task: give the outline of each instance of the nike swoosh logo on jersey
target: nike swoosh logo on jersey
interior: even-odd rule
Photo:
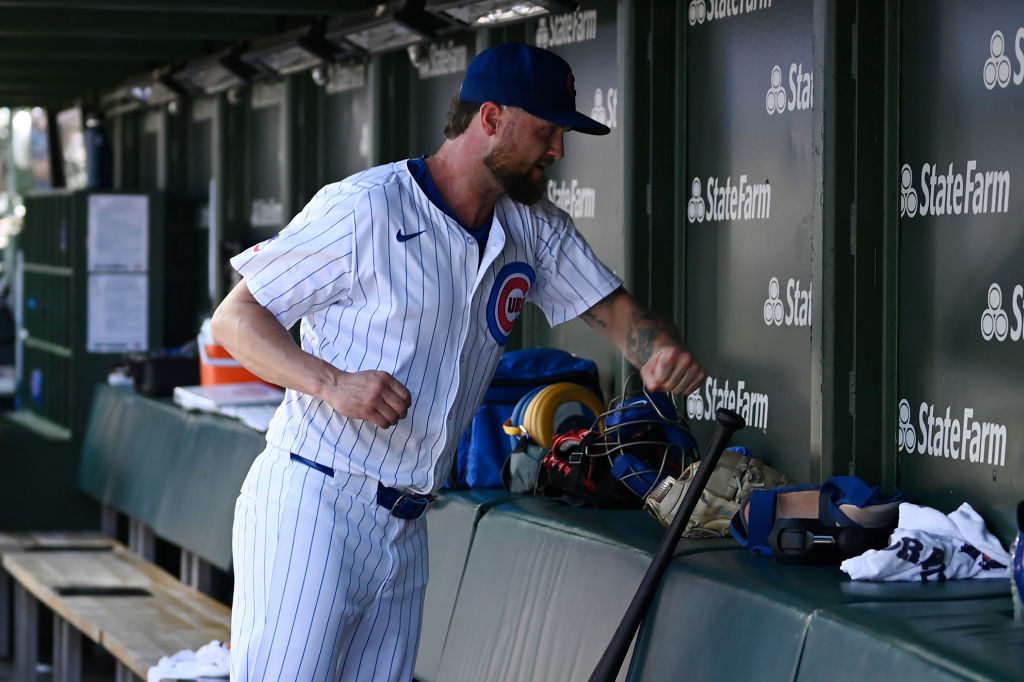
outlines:
[[[424,229],[418,232],[409,234],[403,234],[400,229],[396,234],[396,238],[398,242],[405,242],[416,237],[426,231]]]

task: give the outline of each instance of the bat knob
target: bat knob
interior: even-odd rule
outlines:
[[[716,412],[716,421],[731,432],[737,431],[742,429],[747,425],[742,416],[733,411],[723,408],[718,408]]]

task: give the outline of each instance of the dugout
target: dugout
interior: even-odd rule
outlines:
[[[463,26],[423,7],[388,39],[359,43],[354,30],[369,27],[369,3],[255,0],[239,5],[209,0],[170,10],[130,1],[95,10],[79,5],[44,19],[46,2],[3,9],[10,32],[0,40],[0,51],[25,59],[24,66],[0,70],[0,107],[50,111],[48,164],[65,168],[56,114],[73,108],[93,117],[108,143],[109,179],[96,174],[77,192],[148,193],[177,208],[176,219],[160,217],[153,224],[175,225],[177,280],[163,267],[151,285],[161,296],[181,292],[156,323],[189,338],[233,281],[226,257],[277,232],[320,186],[371,165],[436,150],[447,106],[473,53],[498,42],[516,38],[554,50],[574,65],[578,108],[613,128],[606,138],[566,137],[566,157],[551,169],[547,196],[570,213],[596,250],[639,299],[675,321],[710,372],[707,384],[680,405],[703,443],[716,406],[731,406],[752,424],[736,440],[803,483],[849,472],[947,512],[968,500],[1005,543],[1013,536],[1024,454],[1024,428],[1019,419],[1024,300],[1019,264],[1024,248],[1016,217],[1024,208],[1012,180],[1023,152],[1018,120],[1024,94],[1024,14],[1013,0],[859,0],[839,3],[822,0],[590,0],[542,3],[552,11],[491,27]],[[32,377],[54,372],[34,362],[32,311],[20,313],[19,406],[3,418],[74,467],[83,436],[33,405]],[[597,360],[607,394],[621,387],[628,370],[580,321],[553,330],[531,310],[520,319],[510,347],[554,345]],[[0,485],[47,506],[46,526],[82,526],[81,513],[56,511],[64,497],[90,509],[70,477],[45,482],[31,466]],[[78,276],[25,256],[29,267],[16,303],[56,296],[49,280]],[[28,254],[36,242],[60,245],[60,228],[39,209],[7,249]],[[254,55],[271,43],[300,44],[306,57],[261,62]],[[59,393],[88,406],[94,387],[57,378]],[[0,518],[19,528],[37,527],[31,514],[0,501]],[[30,185],[9,157],[0,190],[11,195]],[[859,622],[861,609],[841,606],[823,628]],[[69,303],[53,313],[73,328],[81,311]],[[372,21],[395,17],[408,3],[391,2]],[[51,186],[72,188],[64,171],[49,174]],[[73,363],[96,360],[76,347]]]

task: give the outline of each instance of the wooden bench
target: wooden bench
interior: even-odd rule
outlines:
[[[117,662],[118,680],[143,677],[160,658],[230,637],[230,612],[224,594],[230,569],[232,512],[238,490],[251,462],[263,447],[263,436],[236,421],[207,414],[187,413],[166,400],[156,400],[110,386],[97,386],[82,447],[78,487],[101,506],[101,533],[0,533],[0,608],[0,655],[9,655],[10,628],[6,614],[12,601],[12,578],[15,621],[14,654],[17,680],[35,680],[38,655],[39,603],[54,613],[54,680],[80,680],[82,635],[109,652]],[[175,551],[180,551],[180,564],[172,565]],[[166,548],[158,559],[157,544]]]
[[[90,548],[60,548],[56,543],[44,550],[30,548],[5,552],[2,561],[4,569],[15,582],[15,668],[18,681],[31,682],[36,679],[38,604],[42,603],[54,613],[54,680],[75,682],[81,679],[81,635],[85,636],[112,654],[123,667],[118,677],[125,678],[128,671],[145,679],[149,668],[163,657],[184,649],[197,649],[213,640],[227,641],[230,633],[230,608],[189,586],[118,543]]]
[[[44,551],[60,548],[68,549],[72,548],[85,549],[107,546],[113,543],[113,539],[98,531],[79,531],[63,532],[12,532],[0,533],[0,556],[10,552],[33,551]],[[12,655],[10,649],[11,633],[10,622],[12,583],[10,576],[0,568],[0,658],[8,658]]]

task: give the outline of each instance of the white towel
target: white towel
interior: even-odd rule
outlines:
[[[229,652],[226,646],[215,640],[195,651],[183,650],[169,657],[162,657],[157,665],[148,669],[147,682],[159,682],[163,680],[189,680],[214,678],[223,679],[229,677]]]
[[[845,560],[839,567],[855,580],[896,581],[914,581],[927,582],[969,578],[984,579],[1009,579],[1010,556],[999,541],[986,528],[981,516],[966,502],[948,516],[937,510],[904,502],[900,505],[898,526],[891,535],[889,546],[883,550],[869,550],[862,555]]]

